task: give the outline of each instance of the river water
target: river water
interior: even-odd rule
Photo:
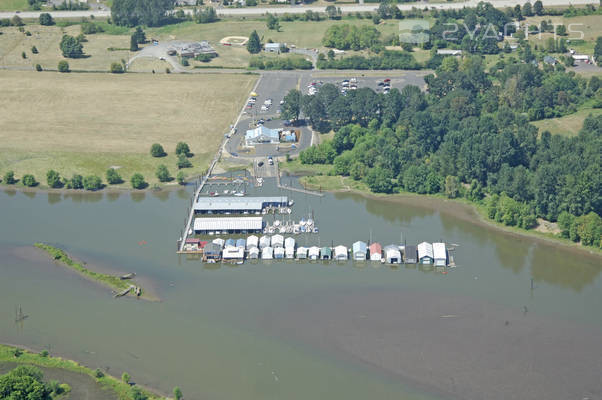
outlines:
[[[103,367],[116,376],[127,370],[135,381],[169,393],[177,384],[189,399],[296,399],[319,398],[341,399],[534,398],[601,398],[602,353],[602,266],[597,256],[503,232],[471,221],[477,217],[469,210],[454,203],[412,198],[385,201],[347,193],[327,194],[322,198],[279,191],[269,184],[263,189],[265,194],[289,194],[295,199],[294,217],[313,213],[321,234],[298,238],[298,244],[350,244],[355,240],[416,243],[425,240],[460,244],[455,253],[457,267],[446,274],[430,269],[349,263],[339,264],[276,262],[234,266],[210,265],[174,253],[192,188],[168,192],[75,195],[0,191],[0,341],[51,351],[94,368]],[[111,298],[110,292],[53,263],[28,247],[38,240],[57,245],[92,265],[137,273],[161,297],[161,302]],[[29,316],[21,326],[14,323],[15,307],[19,305]]]

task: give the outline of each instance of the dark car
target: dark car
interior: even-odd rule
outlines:
[[[384,83],[382,82],[378,82],[378,86],[384,86]]]
[[[261,167],[265,164],[264,163],[263,161],[259,161],[257,165],[259,166],[257,167]]]

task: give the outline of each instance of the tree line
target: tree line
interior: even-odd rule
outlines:
[[[444,194],[449,197],[463,197],[483,204],[491,218],[507,225],[531,229],[539,218],[557,221],[567,236],[588,245],[600,246],[602,201],[600,195],[602,187],[602,116],[588,117],[578,135],[570,137],[540,133],[528,120],[567,112],[580,102],[576,97],[600,95],[602,91],[598,77],[587,79],[561,71],[543,71],[530,64],[509,65],[494,74],[486,73],[479,57],[471,57],[457,65],[455,71],[438,70],[435,75],[427,76],[427,93],[414,86],[406,86],[401,90],[393,89],[387,94],[378,94],[366,87],[342,95],[335,86],[325,85],[313,97],[292,91],[286,96],[282,109],[286,117],[304,116],[316,130],[323,132],[335,129],[334,139],[305,150],[300,154],[300,162],[307,164],[320,163],[333,165],[331,173],[363,181],[374,192],[390,193],[404,191],[426,194]]]

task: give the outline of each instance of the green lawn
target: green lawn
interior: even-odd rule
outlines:
[[[538,128],[540,133],[546,130],[553,134],[557,134],[565,136],[573,136],[577,135],[583,125],[585,118],[589,115],[602,115],[602,109],[596,109],[588,108],[586,109],[582,109],[573,114],[562,117],[542,120],[533,122],[531,123]]]
[[[0,0],[0,11],[17,11],[17,10],[21,11],[28,10],[29,8],[28,1],[26,0]]]

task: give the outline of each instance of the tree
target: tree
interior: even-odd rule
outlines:
[[[122,178],[115,168],[109,168],[106,172],[106,179],[108,184],[119,184],[123,182]]]
[[[280,26],[278,18],[273,15],[267,12],[267,16],[266,23],[268,29],[273,30],[279,31],[280,30]]]
[[[121,63],[113,62],[110,66],[110,72],[114,74],[119,74],[124,73],[124,69],[122,64]]]
[[[32,54],[38,54],[38,50],[36,46],[34,46],[36,45],[32,46],[31,50]]]
[[[197,23],[209,23],[217,21],[218,19],[217,13],[213,7],[206,7],[202,9],[197,13],[195,10],[195,19]]]
[[[54,25],[54,21],[52,17],[49,13],[41,13],[39,16],[39,21],[40,25],[48,26],[53,25]]]
[[[566,36],[567,34],[567,30],[565,25],[559,25],[557,26],[556,27],[556,34],[558,34],[560,36]]]
[[[133,387],[131,390],[131,396],[132,400],[148,400],[148,396],[139,388],[137,387]]]
[[[79,58],[83,56],[83,47],[81,43],[75,37],[68,35],[63,35],[60,44],[60,48],[64,57],[71,58]]]
[[[249,53],[254,54],[258,54],[261,50],[261,43],[258,35],[256,31],[254,30],[250,35],[246,46]]]
[[[51,169],[47,171],[47,176],[46,174],[47,179],[47,183],[50,188],[58,188],[62,186],[61,178],[59,173]]]
[[[138,42],[137,38],[135,34],[132,34],[130,38],[130,51],[132,51],[134,52],[139,50]]]
[[[83,178],[83,185],[84,189],[91,191],[93,191],[100,190],[102,187],[102,183],[101,178],[95,175],[90,175]]]
[[[454,198],[458,197],[459,190],[460,184],[459,179],[455,176],[448,175],[445,180],[445,193],[448,198]]]
[[[522,15],[527,16],[533,16],[533,10],[531,5],[530,2],[526,2],[523,6],[522,11]]]
[[[597,63],[598,63],[602,62],[602,36],[598,37],[597,36],[596,43],[594,49],[594,58]]]
[[[43,71],[43,69],[41,65],[40,64],[36,64],[35,67],[36,71],[39,72]]]
[[[14,175],[14,171],[10,170],[6,172],[3,178],[4,183],[7,184],[15,184],[16,182]]]
[[[130,375],[126,372],[125,371],[122,375],[122,381],[126,383],[129,383],[130,379]]]
[[[137,43],[138,44],[142,44],[146,43],[146,37],[145,33],[141,27],[139,26],[137,26],[135,31],[132,35],[135,39]]]
[[[160,144],[156,143],[155,143],[151,146],[150,154],[154,157],[162,157],[166,156],[166,154],[163,148]]]
[[[538,0],[534,2],[533,9],[535,14],[539,16],[541,16],[543,13],[543,5],[541,0]]]
[[[333,20],[337,19],[341,19],[341,9],[333,5],[328,5],[325,10],[328,16],[328,18]]]
[[[159,26],[168,20],[169,13],[174,7],[174,0],[114,0],[111,9],[111,16],[112,20],[116,25],[133,27],[138,25]]]
[[[67,181],[67,187],[71,189],[82,189],[84,188],[82,175],[76,174],[74,174],[71,179]]]
[[[22,179],[22,182],[24,186],[31,187],[35,186],[38,184],[33,175],[29,174],[25,174]]]
[[[0,393],[3,399],[18,400],[52,400],[51,395],[52,391],[44,384],[42,372],[36,367],[23,365],[17,367],[5,374],[0,376]]]
[[[183,396],[182,392],[179,387],[174,387],[173,392],[174,396],[176,400],[180,400],[184,397]]]
[[[187,143],[183,142],[178,142],[175,150],[176,155],[184,154],[187,158],[191,154],[190,149]]]
[[[23,21],[22,20],[18,15],[14,15],[11,19],[10,24],[13,26],[20,27],[24,25]]]
[[[138,173],[136,173],[132,175],[131,180],[131,184],[134,189],[144,189],[147,185],[142,174]],[[128,381],[129,379],[129,375],[127,375],[128,377]]]
[[[156,171],[156,175],[160,182],[167,182],[171,180],[172,179],[166,166],[162,164],[158,166]]]
[[[21,54],[23,59],[26,59],[27,57],[26,53],[23,51]]]
[[[296,89],[291,89],[283,99],[284,102],[281,108],[281,114],[282,118],[289,120],[297,120],[301,111],[301,107],[302,95],[300,91]]]
[[[185,184],[186,175],[183,171],[179,171],[177,174],[176,179],[178,183],[178,184],[183,185]]]
[[[94,373],[94,376],[99,379],[100,378],[104,377],[104,374],[100,368],[97,368]]]
[[[178,160],[176,164],[178,169],[187,168],[193,167],[190,161],[184,154],[180,154],[178,157]]]

